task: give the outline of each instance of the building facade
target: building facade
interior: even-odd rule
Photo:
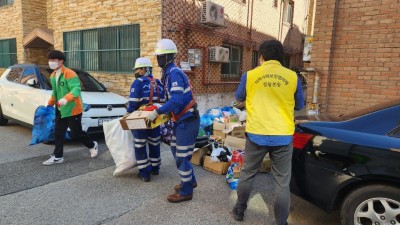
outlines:
[[[320,79],[318,84],[319,88],[317,93],[319,106],[322,112],[339,113],[360,109],[378,103],[400,97],[400,2],[396,0],[347,0],[343,1],[327,0],[325,1],[317,1],[312,56],[310,67],[314,68]],[[314,86],[314,73],[310,77],[310,87]],[[310,88],[309,95],[311,100],[313,90]]]
[[[132,69],[135,59],[140,56],[149,57],[155,65],[154,49],[157,41],[162,38],[169,38],[175,41],[178,47],[177,64],[181,65],[188,61],[193,64],[187,72],[197,94],[201,109],[230,104],[233,100],[233,92],[237,87],[241,76],[244,72],[257,66],[259,56],[257,50],[263,40],[278,39],[285,45],[285,65],[292,68],[303,66],[302,57],[304,36],[309,28],[308,19],[310,0],[283,1],[279,0],[258,1],[254,0],[215,0],[211,1],[191,0],[137,0],[131,1],[113,0],[0,0],[0,21],[6,21],[0,24],[0,71],[15,63],[26,63],[47,64],[46,54],[49,50],[56,49],[64,51],[67,57],[66,66],[85,69],[107,86],[109,90],[125,96],[129,95],[129,87],[133,80]],[[221,46],[229,50],[229,62],[220,62],[210,61],[209,53]],[[209,21],[205,23],[204,19],[214,18],[222,19],[224,23],[217,24]],[[160,69],[155,66],[154,74],[160,77]],[[207,11],[206,6],[213,3],[214,7]]]

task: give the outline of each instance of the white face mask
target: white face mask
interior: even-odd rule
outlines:
[[[48,62],[50,69],[54,69],[53,70],[58,68],[59,66],[59,62],[50,61]]]

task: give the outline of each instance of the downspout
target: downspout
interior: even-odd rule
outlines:
[[[332,74],[332,64],[333,60],[334,46],[336,31],[337,17],[339,5],[339,0],[335,0],[335,5],[333,23],[332,34],[331,41],[330,52],[328,70],[327,85],[325,97],[325,101],[324,108],[326,114],[328,111],[328,105],[329,95],[328,97],[330,86],[330,82]]]
[[[253,11],[254,4],[254,0],[251,0],[251,12],[250,27],[250,41],[252,41],[252,31],[253,17],[253,13],[254,9]]]

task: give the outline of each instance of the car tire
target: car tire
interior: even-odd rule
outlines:
[[[7,125],[8,121],[8,119],[4,118],[2,111],[1,104],[0,107],[0,126],[4,126]]]
[[[341,206],[340,215],[342,225],[369,224],[400,224],[400,213],[396,216],[389,216],[396,210],[400,210],[400,192],[399,188],[386,185],[371,185],[359,188],[352,192],[346,197]],[[372,210],[367,206],[373,205]],[[379,214],[379,218],[373,216]],[[371,212],[371,214],[365,213],[367,212]],[[362,217],[359,213],[363,213]]]

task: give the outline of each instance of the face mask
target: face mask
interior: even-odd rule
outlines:
[[[160,55],[158,56],[157,57],[157,62],[159,67],[164,67],[166,63],[166,59],[167,59],[166,55]]]
[[[57,62],[51,61],[49,62],[48,62],[50,69],[54,69],[53,70],[58,68],[59,67],[59,63]]]

